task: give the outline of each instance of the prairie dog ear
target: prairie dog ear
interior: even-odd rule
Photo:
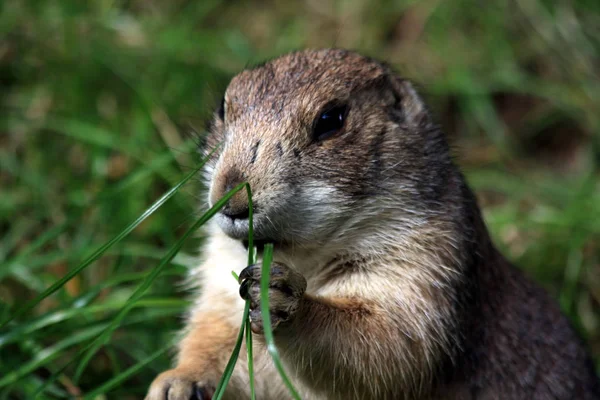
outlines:
[[[412,126],[423,126],[429,124],[431,121],[429,110],[411,82],[409,80],[401,78],[393,74],[390,79],[392,88],[396,103],[396,107],[395,113],[397,117],[400,116],[405,123]]]

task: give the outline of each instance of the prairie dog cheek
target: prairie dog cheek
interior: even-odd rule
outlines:
[[[339,217],[343,214],[345,201],[338,189],[331,185],[325,182],[316,180],[311,180],[295,188],[293,196],[289,199],[281,217],[285,218],[294,235],[300,238],[326,239],[339,222]]]
[[[311,214],[323,216],[333,213],[335,214],[338,210],[336,197],[338,196],[338,190],[334,187],[322,181],[311,180],[299,187],[297,194],[292,201],[294,211],[305,214],[305,218],[311,218]]]

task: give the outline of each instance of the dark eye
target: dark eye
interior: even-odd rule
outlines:
[[[220,103],[219,107],[217,110],[217,114],[220,120],[221,119],[223,122],[225,115],[225,99],[224,96]]]
[[[344,123],[347,115],[348,107],[345,105],[336,105],[331,107],[327,107],[315,120],[313,132],[313,138],[318,141],[326,140],[336,134],[344,127]]]

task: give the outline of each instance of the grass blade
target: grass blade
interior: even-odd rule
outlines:
[[[87,399],[93,399],[97,396],[105,393],[109,391],[133,375],[160,356],[172,347],[172,344],[168,344],[170,345],[164,347],[153,353],[149,356],[116,376],[111,379],[99,387],[91,391],[84,396],[84,400]]]
[[[50,368],[52,361],[64,354],[65,350],[70,347],[77,345],[95,337],[103,332],[109,325],[109,323],[100,323],[80,330],[64,339],[38,352],[35,357],[23,364],[18,368],[4,375],[0,374],[0,388],[13,384],[19,380],[31,374],[31,372],[43,367]],[[143,315],[135,316],[127,320],[127,325],[134,325],[152,319],[161,318],[165,316],[180,315],[181,310],[174,310],[175,312],[168,310],[164,310],[168,312],[159,312],[149,316]],[[74,357],[48,378],[40,387],[37,392],[33,397],[37,396],[63,375],[68,366],[72,364]],[[78,355],[90,347],[89,343]]]
[[[121,309],[124,303],[111,301],[103,304],[88,306],[84,308],[72,307],[54,311],[24,324],[22,324],[6,333],[0,334],[0,348],[10,343],[15,342],[24,337],[28,337],[49,326],[65,322],[72,318],[84,315],[89,317],[95,314],[99,314]],[[189,303],[185,300],[166,298],[148,298],[141,300],[135,304],[134,308],[152,307],[154,309],[163,309],[167,308],[182,309]]]
[[[253,365],[252,333],[250,327],[250,319],[247,318],[243,320],[245,322],[246,338],[247,359],[249,380],[251,396],[251,400],[255,400],[254,370]],[[256,264],[256,250],[253,243],[253,205],[251,189],[249,183],[246,187],[249,201],[248,203],[249,211],[249,226],[248,249],[248,265]],[[248,299],[245,306],[249,307],[250,303]]]
[[[249,222],[248,243],[248,265],[251,265],[256,262],[256,250],[253,243],[253,207],[252,192],[249,184],[246,183],[245,187],[247,192],[248,198],[248,209],[249,207],[248,214]]]
[[[87,364],[99,348],[107,342],[122,320],[135,304],[149,288],[153,282],[164,268],[172,260],[182,247],[187,238],[217,213],[225,204],[228,200],[240,190],[244,188],[245,183],[242,183],[230,191],[211,208],[200,217],[184,234],[169,251],[159,264],[148,275],[128,300],[126,304],[113,320],[109,326],[99,337],[95,339],[91,347],[84,356],[77,369],[74,380],[78,381]]]
[[[269,290],[270,268],[272,262],[273,250],[273,244],[270,243],[265,245],[263,253],[263,259],[261,273],[261,288],[260,297],[261,315],[263,319],[264,336],[267,345],[267,349],[270,354],[277,369],[283,381],[293,398],[297,400],[300,400],[300,396],[285,372],[276,347],[274,340],[270,317],[268,292]]]
[[[65,231],[71,221],[67,221],[56,226],[43,233],[10,261],[5,264],[0,272],[0,279],[11,273],[14,266],[19,264],[23,260],[41,248],[47,243],[61,234]]]
[[[22,365],[17,369],[3,376],[0,380],[0,388],[13,383],[24,376],[34,371],[38,368],[57,358],[63,354],[65,349],[89,339],[103,330],[106,327],[106,323],[89,327],[78,332],[73,333],[68,337],[58,342],[51,346],[46,348],[32,359]]]
[[[250,303],[247,301],[245,306],[243,315],[242,320],[242,324],[233,350],[229,360],[218,384],[214,395],[212,400],[220,400],[223,396],[228,383],[230,380],[234,370],[237,360],[238,360],[244,334],[244,329],[249,316]]]
[[[0,324],[0,328],[5,327],[9,322],[31,310],[36,306],[44,299],[58,290],[70,280],[103,255],[111,246],[120,241],[132,231],[141,223],[152,214],[169,199],[202,168],[211,155],[205,158],[201,164],[187,175],[176,185],[167,192],[153,204],[140,216],[115,237],[99,248],[83,262],[65,275],[40,294],[20,308],[7,319]]]
[[[244,336],[244,332],[246,332],[246,344],[248,355],[248,363],[250,386],[252,399],[255,399],[254,386],[253,361],[252,354],[252,338],[251,336],[249,314],[250,303],[247,299],[245,306],[242,322],[236,343],[234,349],[218,384],[213,399],[217,400],[221,399],[230,380],[237,361]],[[256,262],[256,250],[253,245],[253,209],[252,194],[249,183],[244,183],[248,195],[249,219],[248,254],[248,266]],[[235,271],[232,271],[232,275],[237,281],[239,278]]]
[[[250,390],[251,396],[251,400],[256,400],[255,391],[254,376],[253,359],[252,338],[252,334],[250,326],[250,320],[248,317],[245,321],[246,341],[247,354],[248,370]],[[246,303],[249,308],[249,300],[247,300]]]

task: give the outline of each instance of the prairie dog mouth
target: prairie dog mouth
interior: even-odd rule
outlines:
[[[240,240],[247,239],[249,230],[249,219],[234,219],[222,214],[217,214],[215,217],[218,225],[222,229],[224,233],[233,238]]]
[[[249,219],[233,219],[225,215],[217,214],[215,217],[220,228],[229,237],[242,241],[245,247],[248,248],[249,224]],[[261,228],[262,224],[255,214],[254,219],[253,242],[254,246],[261,250],[268,243],[279,243],[276,239],[270,237],[269,233],[265,232]]]
[[[275,244],[274,240],[266,239],[258,239],[253,241],[254,248],[255,246],[257,250],[257,251],[262,253],[263,250],[265,245],[269,243]],[[249,246],[249,243],[247,239],[242,241],[243,244],[246,250]]]

